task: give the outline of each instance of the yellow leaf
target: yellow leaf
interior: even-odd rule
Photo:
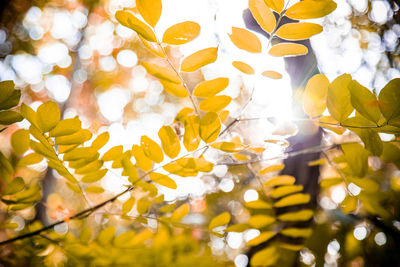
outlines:
[[[187,151],[191,151],[195,150],[198,146],[200,141],[199,130],[200,125],[200,121],[199,117],[194,115],[189,115],[184,121],[185,130],[184,135],[183,143]]]
[[[226,107],[230,103],[232,99],[230,96],[222,95],[218,95],[207,98],[201,102],[200,102],[199,106],[200,110],[210,112],[216,112],[220,111]]]
[[[146,156],[152,160],[157,163],[160,163],[163,159],[164,158],[163,153],[160,146],[155,142],[151,139],[145,135],[141,137],[141,145]]]
[[[251,75],[255,73],[254,69],[249,65],[243,62],[239,61],[233,61],[232,64],[234,67],[243,73]]]
[[[251,227],[247,224],[234,224],[236,225],[232,225],[228,227],[223,231],[227,232],[242,232],[250,228]]]
[[[173,70],[163,67],[159,66],[159,65],[147,62],[143,62],[142,64],[145,69],[152,75],[160,79],[166,80],[166,81],[179,84],[181,83],[181,81],[177,73],[176,74]]]
[[[186,21],[174,25],[168,28],[165,32],[163,36],[162,42],[165,43],[173,45],[178,45],[187,43],[194,39],[199,35],[200,31],[200,26],[198,23],[191,21]]]
[[[82,129],[70,135],[56,137],[55,140],[55,144],[58,145],[66,145],[81,144],[91,139],[92,135],[90,131],[86,129]]]
[[[110,161],[114,160],[120,156],[123,152],[123,147],[124,146],[121,145],[113,147],[106,152],[101,158],[101,160],[106,161]]]
[[[23,117],[28,120],[31,124],[36,126],[37,127],[38,127],[37,120],[37,115],[35,111],[30,107],[28,106],[24,103],[21,104],[20,112]]]
[[[197,97],[202,97],[204,98],[213,96],[217,94],[223,90],[227,87],[229,83],[229,79],[227,78],[221,77],[223,78],[218,78],[206,81],[204,81],[200,83],[194,88],[193,95]]]
[[[250,157],[242,154],[234,154],[233,156],[236,160],[243,161],[247,161],[251,159]]]
[[[101,187],[97,186],[90,186],[88,187],[84,190],[88,193],[90,193],[97,194],[105,192],[103,191],[105,190]]]
[[[349,83],[353,80],[349,74],[343,74],[335,79],[328,87],[327,100],[327,105],[330,115],[339,122],[343,122],[352,113],[354,109],[351,103],[351,97],[350,93],[348,89]]]
[[[382,113],[389,123],[392,119],[392,123],[394,123],[394,120],[397,120],[397,126],[400,127],[399,118],[400,120],[400,110],[399,106],[400,92],[398,89],[400,86],[400,78],[395,78],[385,85],[385,87],[380,91],[379,96],[379,105]]]
[[[95,160],[84,166],[75,170],[75,174],[85,174],[93,172],[99,170],[103,165],[103,161],[99,160]]]
[[[265,0],[249,0],[248,5],[251,12],[253,16],[262,29],[268,33],[270,33],[274,30],[276,25],[276,21],[273,13],[264,1]]]
[[[225,122],[229,116],[229,111],[227,110],[223,110],[219,112],[218,115],[220,119],[221,123],[225,123]]]
[[[218,149],[222,151],[230,153],[237,152],[241,151],[245,149],[245,148],[246,147],[241,144],[236,143],[232,142],[216,142],[211,145],[213,148]]]
[[[251,32],[247,30],[242,28],[232,27],[232,32],[229,36],[232,42],[240,49],[253,53],[260,53],[262,49],[262,47],[261,43],[259,39],[256,35]]]
[[[309,237],[312,233],[312,229],[306,228],[288,228],[281,230],[281,232],[280,233],[286,236],[292,237],[295,238],[305,238]]]
[[[228,224],[230,220],[231,216],[228,212],[224,212],[220,214],[213,218],[209,224],[208,228],[210,229],[214,229],[214,228]]]
[[[172,127],[168,126],[165,126],[161,127],[158,133],[158,135],[161,141],[162,145],[162,147],[166,155],[171,158],[174,158],[179,154],[180,150],[180,143],[178,137]]]
[[[279,175],[281,176],[277,176],[270,179],[266,182],[265,183],[266,186],[271,186],[286,185],[291,185],[295,183],[295,177],[287,175]]]
[[[316,166],[325,164],[326,163],[326,159],[324,158],[322,158],[320,159],[308,162],[308,166],[313,167],[311,166]]]
[[[284,57],[295,56],[304,55],[308,53],[308,48],[305,46],[301,44],[293,43],[287,43],[283,42],[275,45],[271,47],[270,51],[269,49],[269,54],[273,56],[280,57]]]
[[[258,172],[260,176],[261,175],[264,175],[270,172],[274,172],[282,170],[285,166],[284,164],[278,164],[270,166],[269,166],[263,169]]]
[[[200,124],[199,131],[201,139],[205,141],[206,143],[210,143],[216,140],[217,139],[221,129],[221,124],[218,115],[214,112],[207,112],[200,121]]]
[[[358,201],[357,197],[347,195],[344,200],[340,203],[340,205],[342,209],[343,213],[348,214],[355,211],[357,209]]]
[[[278,201],[274,203],[274,206],[280,208],[280,207],[284,207],[296,205],[305,204],[309,202],[310,200],[310,195],[301,193],[299,193],[285,197]]]
[[[30,139],[28,130],[20,129],[13,133],[13,134],[11,137],[11,145],[15,154],[18,156],[23,154],[29,147]]]
[[[147,25],[143,22],[138,19],[133,13],[133,12],[129,10],[126,10],[122,11],[120,10],[115,13],[115,17],[118,21],[120,24],[133,30],[138,34],[148,41],[153,42],[157,42],[157,39],[155,35],[153,30]]]
[[[313,214],[313,211],[311,210],[300,210],[302,211],[290,212],[286,213],[278,216],[278,219],[282,221],[307,221],[312,218]]]
[[[49,136],[54,137],[61,136],[70,135],[76,132],[81,129],[81,122],[78,117],[67,119],[66,119],[59,121],[57,125],[49,132]]]
[[[188,115],[193,113],[194,111],[194,109],[186,107],[184,108],[182,108],[178,113],[175,118],[175,122],[180,121],[180,122],[184,122],[184,121]]]
[[[142,214],[140,215],[147,213],[148,210],[152,203],[152,202],[147,199],[146,197],[142,197],[137,201],[137,205],[136,208],[139,214]]]
[[[153,27],[156,25],[161,15],[162,9],[162,4],[161,0],[150,0],[152,1],[146,0],[137,0],[136,3],[137,8],[139,12],[143,18],[147,23]]]
[[[323,29],[321,25],[313,23],[301,22],[303,23],[288,23],[283,25],[277,30],[276,35],[281,38],[283,39],[290,40],[301,40],[310,38],[312,36],[322,32]]]
[[[181,71],[187,72],[191,72],[195,71],[204,66],[214,62],[216,61],[217,57],[218,48],[216,47],[210,47],[212,48],[207,48],[196,52],[183,59],[181,66]]]
[[[97,159],[98,157],[99,156],[97,151],[90,147],[78,147],[64,154],[63,159],[65,161],[73,161],[81,159],[90,159],[94,158]]]
[[[123,203],[122,208],[122,212],[125,214],[132,210],[133,207],[135,202],[135,198],[134,197],[130,197],[127,201]]]
[[[299,192],[303,190],[303,186],[301,185],[288,185],[286,186],[282,186],[278,187],[270,192],[269,191],[269,195],[273,198],[280,198],[286,195],[293,194],[291,193]]]
[[[141,188],[144,191],[149,192],[149,196],[151,197],[155,197],[158,193],[158,189],[154,184],[146,182],[141,181],[143,180],[137,180],[135,184],[136,186]]]
[[[142,147],[137,145],[133,145],[132,149],[132,153],[135,158],[137,166],[144,171],[149,171],[152,167],[152,160],[147,157],[144,152]]]
[[[289,250],[294,251],[298,251],[305,247],[304,246],[303,244],[298,245],[286,243],[280,243],[279,246],[280,248]]]
[[[331,177],[327,178],[324,178],[320,183],[320,187],[323,188],[327,188],[332,186],[335,185],[339,184],[343,182],[343,178],[341,177]]]
[[[275,222],[275,218],[273,216],[263,215],[252,215],[254,216],[250,217],[249,222],[248,222],[252,227],[260,229],[261,228],[271,224]]]
[[[24,166],[29,165],[36,164],[42,161],[43,159],[43,157],[36,153],[31,153],[22,158],[18,163],[19,166]]]
[[[290,18],[295,19],[301,20],[306,19],[313,19],[323,17],[329,14],[336,9],[337,5],[334,1],[330,0],[305,0],[292,5],[285,13],[285,15]]]
[[[121,162],[123,167],[124,171],[122,175],[126,175],[130,177],[128,179],[130,183],[135,183],[139,178],[138,172],[136,168],[128,157],[124,157]]]
[[[186,89],[183,85],[182,83],[172,83],[164,80],[160,80],[160,81],[164,88],[166,92],[177,97],[182,97],[180,98],[187,97],[188,95],[188,93]]]
[[[98,181],[103,178],[106,174],[108,170],[107,169],[103,169],[85,175],[81,180],[84,183],[93,183]]]
[[[97,150],[99,150],[101,148],[108,142],[109,138],[109,134],[108,132],[104,132],[97,136],[95,140],[92,142],[91,147]]]
[[[57,104],[56,103],[52,101],[48,101],[39,106],[37,110],[37,121],[39,128],[42,132],[48,132],[54,128],[56,126],[60,119],[60,111]]]
[[[266,231],[268,232],[263,232],[258,236],[253,239],[251,239],[248,243],[249,246],[255,246],[267,241],[274,237],[276,234],[277,233],[270,231]]]
[[[274,79],[281,79],[283,77],[281,73],[274,71],[265,71],[261,73],[263,74],[262,75],[269,78]]]
[[[174,222],[178,222],[184,218],[189,212],[189,205],[186,203],[180,206],[173,212],[171,216],[171,220]]]
[[[311,117],[315,117],[323,113],[326,108],[326,100],[328,91],[329,81],[324,74],[317,74],[310,78],[304,91],[303,98],[303,106],[305,113]]]
[[[165,58],[166,56],[163,51],[159,44],[152,42],[150,42],[145,39],[140,35],[138,35],[140,40],[141,40],[144,46],[154,54],[160,57]]]
[[[271,204],[268,203],[264,201],[260,200],[256,200],[254,201],[247,202],[246,201],[245,206],[252,209],[267,209],[272,208]]]
[[[285,2],[284,0],[264,0],[264,1],[268,7],[269,6],[272,9],[278,13],[281,13],[282,9],[283,10]]]
[[[250,265],[253,266],[260,266],[258,267],[265,266],[271,266],[275,264],[279,258],[279,253],[277,253],[276,249],[273,245],[269,247],[261,250],[255,253],[251,258]]]
[[[318,120],[319,127],[320,126],[326,128],[334,132],[339,135],[343,134],[344,133],[346,129],[344,127],[340,126],[339,127],[339,122],[332,117],[330,116],[321,116]],[[333,125],[335,124],[338,124],[337,126]]]
[[[150,173],[150,179],[154,182],[158,184],[162,185],[171,189],[176,189],[177,187],[176,182],[172,179],[166,175],[158,173],[152,172],[154,173]]]
[[[196,158],[190,158],[184,157],[186,158],[181,158],[177,160],[176,161],[177,164],[186,169],[190,169],[192,170],[206,172],[210,172],[213,168],[214,165],[206,160],[205,161],[204,157]]]

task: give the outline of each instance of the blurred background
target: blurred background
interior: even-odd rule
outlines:
[[[44,101],[53,100],[59,104],[64,119],[79,115],[84,127],[88,128],[96,135],[108,130],[111,138],[104,152],[112,146],[123,144],[125,150],[138,143],[142,134],[157,139],[158,129],[163,125],[171,124],[182,106],[192,107],[189,100],[172,96],[163,90],[163,85],[147,73],[141,61],[161,61],[146,49],[136,33],[118,23],[114,17],[115,12],[123,8],[136,6],[134,0],[68,0],[64,1],[18,0],[1,0],[0,5],[0,80],[13,80],[22,93],[22,101],[35,109]],[[281,123],[290,122],[303,116],[295,104],[307,80],[314,74],[320,72],[331,80],[344,73],[349,73],[363,85],[377,93],[391,79],[400,77],[400,5],[398,0],[334,0],[338,5],[337,9],[327,17],[316,21],[324,25],[324,32],[310,39],[311,55],[288,60],[268,56],[265,50],[261,55],[250,55],[237,49],[230,41],[228,35],[232,27],[249,27],[244,14],[248,2],[241,0],[164,0],[162,17],[155,29],[158,37],[171,25],[186,20],[197,21],[202,28],[200,36],[191,43],[168,49],[175,65],[185,56],[203,48],[220,45],[218,61],[187,77],[189,87],[193,88],[199,81],[228,76],[230,83],[224,93],[234,99],[227,108],[230,118],[236,118],[253,90],[253,100],[243,113],[244,117],[273,117],[275,121],[252,121],[236,127],[230,136],[243,135],[248,143],[266,147],[263,158],[278,158],[267,163],[282,162],[279,158],[287,147],[280,145],[265,145],[264,140],[273,138]],[[368,259],[369,247],[380,248],[376,253],[386,254],[394,246],[385,246],[388,237],[382,232],[375,232],[367,223],[350,221],[333,229],[322,223],[316,235],[324,233],[324,240],[312,239],[310,247],[317,247],[313,251],[306,249],[301,252],[302,262],[307,265],[315,265],[316,252],[329,267],[341,262],[347,262],[352,266],[363,266]],[[187,219],[191,223],[203,223],[205,219],[200,213],[207,208],[217,210],[230,199],[228,205],[233,215],[244,216],[239,201],[232,200],[235,195],[247,202],[257,199],[256,182],[251,180],[239,189],[235,191],[237,177],[221,164],[208,177],[176,178],[178,190],[163,189],[166,201],[190,199],[194,211],[200,212]],[[229,233],[225,244],[220,238],[211,238],[210,246],[214,255],[226,254],[238,266],[246,266],[248,259],[242,251],[246,241],[258,234],[250,231],[245,233]],[[58,203],[70,196],[63,189],[57,173],[48,170],[45,162],[34,166],[31,171],[43,179],[43,203],[49,198]],[[272,69],[281,73],[284,77],[277,81],[260,75],[247,77],[232,67],[231,60],[245,60],[252,63],[258,73]],[[321,209],[335,210],[345,198],[346,190],[339,186],[315,199]],[[127,181],[117,174],[109,172],[101,184],[110,196],[122,191]],[[52,220],[44,204],[37,209],[15,217],[14,221],[23,224],[24,219],[37,218],[46,223]],[[365,239],[369,240],[365,248],[348,258],[341,256],[340,244],[346,240],[355,244]],[[317,143],[330,144],[353,137],[332,135],[322,140],[317,138]],[[14,129],[9,129],[0,138],[0,150],[9,150],[7,133],[12,133]],[[79,201],[75,200],[63,205],[79,211]],[[343,240],[329,239],[337,230],[342,232]],[[329,174],[328,168],[314,173],[316,182],[321,171]],[[29,124],[23,121],[15,127],[28,128]],[[217,157],[211,150],[206,157],[212,159]],[[297,131],[292,129],[285,137],[295,135]],[[258,32],[264,45],[268,39]],[[310,134],[315,135],[319,129],[314,129]],[[99,199],[93,197],[92,202],[96,203]],[[348,232],[353,237],[345,239]],[[400,230],[400,221],[395,226]],[[319,218],[324,222],[329,219]],[[335,224],[335,219],[328,222]]]

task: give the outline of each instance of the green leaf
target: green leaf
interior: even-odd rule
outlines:
[[[9,110],[5,110],[7,111],[0,111],[0,124],[5,125],[9,125],[23,120],[23,117],[17,112]]]
[[[380,156],[382,154],[383,148],[382,141],[378,133],[372,129],[362,129],[352,128],[352,131],[356,133],[364,143],[366,149],[372,153],[372,155],[376,156]]]
[[[327,106],[331,116],[341,123],[352,113],[354,109],[351,103],[351,96],[348,87],[353,78],[348,74],[343,74],[337,78],[328,86]]]
[[[358,177],[363,177],[366,175],[368,168],[368,151],[361,145],[357,143],[346,143],[341,145],[342,150],[345,156],[348,166],[353,174],[354,175]]]
[[[12,108],[18,105],[18,104],[20,100],[21,95],[21,91],[19,90],[14,90],[10,96],[5,100],[2,102],[0,102],[0,110],[4,110]]]
[[[353,79],[348,86],[351,96],[351,103],[353,106],[361,115],[377,124],[381,117],[381,113],[379,107],[379,103],[376,97],[373,93]]]
[[[15,154],[18,156],[23,154],[29,147],[30,139],[28,130],[20,129],[13,133],[13,134],[11,137],[11,145]]]
[[[385,162],[390,163],[394,163],[400,170],[400,148],[394,144],[389,142],[384,142],[383,145],[383,152],[381,156],[381,159]]]
[[[12,195],[18,192],[19,192],[24,189],[25,185],[25,183],[22,177],[16,177],[8,184],[2,193],[2,195]]]
[[[76,132],[81,129],[81,123],[80,118],[77,117],[73,118],[61,120],[49,133],[49,136],[54,137],[69,135],[70,135]]]
[[[390,120],[397,119],[400,117],[400,78],[397,78],[392,80],[381,90],[378,99],[379,97],[379,103],[381,111],[384,116],[387,120],[389,122]]]
[[[231,216],[228,212],[224,212],[220,214],[213,218],[209,224],[208,228],[210,229],[214,229],[214,228],[228,224],[230,220]]]
[[[7,80],[5,81],[1,81],[0,84],[0,105],[7,100],[8,100],[9,96],[10,98],[14,90],[15,85],[13,81],[11,80]]]
[[[57,104],[56,103],[52,101],[48,101],[39,106],[36,115],[37,113],[37,121],[40,131],[41,129],[43,133],[48,132],[51,130],[56,126],[60,119],[60,111]]]

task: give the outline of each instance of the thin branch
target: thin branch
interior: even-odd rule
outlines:
[[[325,151],[336,148],[339,146],[335,144],[334,145],[324,146],[317,146],[308,148],[301,150],[284,153],[283,155],[270,158],[262,158],[241,162],[222,162],[215,164],[218,165],[237,166],[250,164],[255,163],[264,162],[282,159],[285,159],[296,156],[301,155],[320,152]]]
[[[163,53],[165,56],[166,60],[175,73],[177,74],[183,85],[188,93],[190,99],[197,115],[200,115],[200,113],[195,102],[191,92],[188,87],[185,81],[178,70],[175,67],[172,63],[162,44],[158,43],[158,45],[161,49]]]

